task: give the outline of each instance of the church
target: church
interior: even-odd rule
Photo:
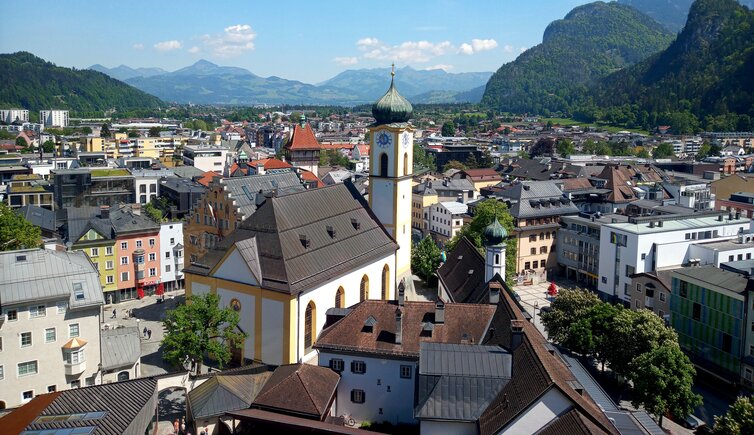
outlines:
[[[229,236],[184,270],[187,296],[215,293],[219,295],[221,306],[232,308],[240,313],[239,328],[247,334],[246,341],[236,344],[235,357],[276,365],[303,362],[316,362],[315,342],[326,321],[326,311],[331,308],[346,308],[368,299],[393,300],[399,285],[411,286],[411,184],[413,160],[413,129],[409,121],[413,110],[411,104],[399,94],[392,79],[389,89],[372,107],[375,123],[369,129],[371,162],[368,201],[350,184],[342,184],[283,195],[267,194],[259,208]]]

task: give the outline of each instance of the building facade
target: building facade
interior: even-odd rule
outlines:
[[[103,299],[97,272],[83,253],[33,249],[0,253],[0,298],[2,305],[0,316],[0,408],[20,406],[41,394],[99,384],[100,342],[100,315]]]
[[[45,127],[59,127],[64,128],[69,125],[69,110],[57,110],[53,109],[51,110],[44,110],[40,111],[40,123],[44,124]]]

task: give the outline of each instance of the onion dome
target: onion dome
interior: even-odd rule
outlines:
[[[496,217],[493,222],[484,229],[483,234],[486,245],[489,246],[501,245],[508,235],[507,231],[499,222]]]
[[[407,122],[412,115],[413,109],[409,101],[400,95],[396,89],[394,83],[394,79],[395,73],[393,64],[393,69],[391,72],[391,83],[388,90],[372,107],[372,113],[378,125],[394,123],[400,123]]]

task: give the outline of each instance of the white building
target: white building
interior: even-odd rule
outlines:
[[[40,123],[44,124],[45,127],[67,127],[69,124],[69,110],[52,110],[46,110],[40,111]]]
[[[673,197],[676,201],[678,205],[691,208],[697,211],[707,211],[715,209],[715,194],[711,193],[711,189],[709,184],[704,182],[682,181],[678,181],[674,183],[664,182],[663,186]]]
[[[441,240],[449,240],[459,232],[463,225],[463,215],[467,214],[468,210],[468,206],[463,203],[455,201],[450,201],[446,202],[441,202],[430,206],[424,209],[429,209],[429,219],[430,231],[435,238]]]
[[[29,111],[24,109],[2,109],[0,112],[0,122],[10,124],[18,121],[22,123],[29,122]]]
[[[720,214],[699,217],[691,216],[656,216],[629,218],[629,222],[605,224],[600,229],[599,274],[598,290],[608,297],[630,302],[630,275],[687,264],[694,258],[691,254],[690,246],[704,240],[712,242],[735,239],[740,231],[745,232],[749,230],[750,225],[748,220]]]
[[[183,221],[176,221],[174,222],[165,222],[161,224],[159,236],[160,240],[160,255],[162,267],[161,276],[161,281],[165,287],[165,291],[169,291],[177,289],[183,288],[183,272],[184,262],[183,235]]]
[[[120,328],[109,329],[101,331],[102,361],[102,372],[101,383],[120,382],[141,377],[141,333],[137,327],[124,327]]]
[[[0,253],[0,299],[2,306],[0,321],[0,408],[14,407],[26,403],[37,395],[99,383],[100,345],[100,315],[103,302],[103,293],[97,271],[84,253],[31,249]]]
[[[183,161],[185,165],[193,166],[205,172],[212,171],[222,174],[229,150],[227,148],[214,145],[185,145],[183,148]]]

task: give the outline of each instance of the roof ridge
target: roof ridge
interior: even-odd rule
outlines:
[[[307,396],[313,407],[317,412],[321,414],[321,410],[318,407],[316,402],[309,391],[309,390],[300,373],[301,369],[306,365],[302,364],[295,372],[295,374],[303,387],[304,391],[305,391]]]

